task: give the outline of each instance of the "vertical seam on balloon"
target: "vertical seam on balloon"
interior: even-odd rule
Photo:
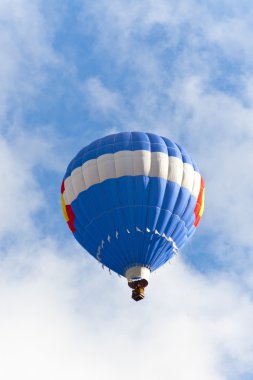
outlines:
[[[171,237],[175,233],[177,229],[180,224],[180,221],[185,224],[181,217],[182,216],[180,216],[174,212],[174,211],[176,207],[179,195],[182,188],[182,185],[184,177],[184,167],[183,170],[183,175],[182,175],[180,187],[174,207],[172,211],[172,214],[174,214],[178,216],[180,220],[179,220],[175,226],[175,227],[171,233]],[[181,160],[184,165],[183,154],[179,145],[175,143],[179,151],[181,156]],[[182,214],[183,216],[183,213]]]
[[[145,257],[145,261],[147,260],[149,249],[152,243],[151,243],[153,239],[153,234],[151,234],[151,239],[149,239],[148,244],[147,248],[146,246]],[[148,199],[147,203],[150,204],[149,199],[150,201],[150,196],[151,192],[150,188],[151,188],[153,184],[149,176],[149,188]],[[150,171],[152,170],[152,143],[151,143],[149,135],[147,133],[148,138],[150,142],[151,158],[150,167]],[[149,218],[149,208],[147,208],[146,218],[146,222],[145,224],[147,227],[147,221]],[[147,231],[145,231],[144,239],[143,245],[146,244]],[[156,225],[154,225],[154,230],[156,229]],[[149,228],[152,226],[148,226]],[[150,172],[148,173],[150,174]]]
[[[148,133],[146,133],[147,139],[148,137],[149,144],[149,148],[151,153],[150,156],[150,160],[149,173],[147,174],[150,174],[152,162],[152,144]],[[143,252],[144,245],[146,242],[146,238],[147,232],[145,228],[144,235],[144,236],[142,244],[141,254],[142,256]],[[150,191],[150,179],[149,175],[147,176],[148,180],[148,191],[147,202],[149,205]],[[148,209],[147,207],[146,209],[146,215],[145,226],[148,227],[147,224],[149,214]],[[145,256],[143,256],[146,261],[147,259],[147,253],[148,249],[146,249]],[[142,208],[144,208],[143,206],[143,202],[142,204]]]
[[[168,149],[168,147],[165,140],[162,138],[165,144],[167,152],[168,157],[167,172],[167,179],[169,175],[170,159]],[[166,192],[167,187],[167,183],[166,181],[165,190],[165,191],[163,195],[163,199],[161,207],[163,206],[164,199]],[[157,259],[155,254],[154,253],[152,257],[155,259],[154,265],[159,258],[158,254],[157,257]],[[161,214],[160,214],[156,224],[156,228],[158,223]],[[152,260],[152,258],[150,261],[151,264]],[[152,246],[152,243],[149,245]],[[160,232],[163,233],[163,231]],[[153,239],[152,240],[153,242]]]
[[[98,165],[97,156],[98,158],[98,147],[101,140],[102,139],[99,139],[96,145],[96,147],[94,147],[94,152],[96,157],[95,159],[95,163],[97,175],[99,180],[99,184],[101,183],[101,179],[99,174]],[[104,232],[102,228],[98,228],[100,227],[97,225],[95,225],[96,228],[100,233],[102,240],[103,241]],[[100,199],[97,199],[96,197],[96,202],[99,206],[99,209],[101,209],[101,204]],[[100,194],[102,193],[101,191]],[[105,214],[107,213],[102,213]]]
[[[135,186],[134,169],[134,156],[132,153],[132,168],[133,176],[131,179],[132,194],[134,195],[135,193]],[[133,262],[134,260],[134,248],[133,250],[134,241],[131,234],[128,238],[131,243],[130,245],[131,249],[131,255]],[[133,219],[132,217],[133,221],[132,219],[133,226],[130,227],[134,227],[135,224],[136,226],[136,220],[135,207],[133,207],[132,211]],[[133,136],[131,131],[130,133],[130,142],[131,150],[133,153]],[[134,231],[131,233],[133,234],[136,232]]]
[[[147,250],[146,256],[148,256],[150,250],[152,246],[153,238],[153,236],[150,242],[149,246]],[[155,258],[155,252],[153,252],[153,255],[151,255],[150,261],[154,259],[152,258]],[[165,144],[167,149],[167,154],[168,152],[168,148],[166,142],[163,140]],[[168,166],[168,174],[169,172],[169,164]],[[166,184],[166,188],[167,188],[167,182]],[[172,215],[174,213],[171,213],[171,217]],[[162,202],[162,204],[161,207],[163,204]],[[164,190],[166,191],[166,189]]]
[[[113,214],[112,216],[111,214],[110,219],[111,220],[113,225],[114,225],[115,230],[117,229],[117,225]],[[118,243],[117,245],[120,250],[120,247]],[[115,169],[115,175],[116,173],[116,167]],[[100,182],[101,180],[100,176],[99,174]],[[108,231],[107,235],[108,237],[108,233],[109,233]],[[107,240],[107,239],[108,238],[104,239]],[[107,214],[106,212],[105,214]],[[113,160],[114,162],[114,159]],[[98,171],[99,173],[99,170]]]
[[[115,170],[115,176],[117,175],[116,164],[115,160],[116,142],[116,134],[114,135],[113,146],[113,159]],[[116,190],[116,196],[118,200],[118,204],[119,206],[121,205],[121,201],[120,197],[119,190],[118,182],[116,180],[115,184]],[[121,244],[116,244],[119,246],[120,250],[120,255],[122,255],[122,260],[124,256],[123,257],[122,252],[125,252],[124,246],[123,248]],[[119,214],[122,216],[122,213]],[[120,227],[119,225],[118,228]]]
[[[161,204],[160,211],[158,218],[156,222],[155,229],[157,230],[158,223],[160,219],[162,207],[166,191],[167,185],[167,180],[165,186],[165,187],[163,195],[163,199]],[[166,142],[162,136],[161,138],[163,141],[164,146],[166,147],[168,159],[167,164],[167,177],[168,179],[169,167],[169,159],[168,148]],[[153,244],[153,236],[149,244],[147,251],[146,256],[148,256],[150,250]],[[155,254],[152,256],[155,257]],[[160,232],[163,233],[163,231]]]

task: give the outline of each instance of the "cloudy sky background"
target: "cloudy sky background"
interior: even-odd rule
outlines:
[[[253,10],[251,1],[243,0],[200,1],[186,0],[95,1],[75,0],[68,2],[57,0],[0,0],[0,170],[1,174],[0,203],[0,378],[7,380],[124,379],[134,376],[147,379],[248,380],[253,378],[253,210],[252,206],[253,188]],[[173,262],[153,275],[144,302],[132,302],[125,280],[109,274],[84,252],[68,231],[61,213],[59,198],[59,187],[67,164],[77,151],[94,139],[110,133],[137,130],[157,133],[181,143],[198,163],[206,182],[206,209],[198,231],[191,242]]]

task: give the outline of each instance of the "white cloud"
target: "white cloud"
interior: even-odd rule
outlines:
[[[213,47],[210,43],[214,43],[222,49],[221,53],[230,55],[237,47],[240,51],[247,46],[248,54],[250,54],[251,39],[252,31],[251,24],[252,10],[249,2],[241,3],[233,3],[224,1],[220,2],[210,2],[200,3],[194,0],[186,0],[179,2],[162,0],[156,1],[152,0],[136,2],[132,1],[123,2],[118,0],[110,4],[102,0],[98,3],[88,4],[86,0],[82,1],[84,10],[83,15],[88,23],[87,32],[96,32],[97,39],[106,49],[110,45],[109,53],[118,51],[119,55],[124,53],[130,56],[132,49],[137,53],[137,47],[142,49],[146,39],[140,41],[140,37],[146,37],[151,33],[156,33],[155,27],[162,27],[164,32],[163,38],[158,41],[157,47],[175,47],[183,36],[186,47],[190,42],[192,51],[198,47],[196,43],[203,46],[205,42],[209,43],[206,47],[207,51]],[[136,57],[132,56],[133,61]],[[123,62],[119,59],[118,63]],[[244,57],[238,57],[240,60]],[[99,17],[103,14],[103,18]]]
[[[117,92],[109,89],[103,84],[99,78],[95,77],[91,77],[84,83],[83,88],[86,103],[89,105],[90,109],[101,112],[105,114],[116,111],[120,111],[120,105],[121,101],[120,96]]]
[[[0,192],[1,206],[0,235],[3,235],[7,233],[11,233],[13,239],[18,236],[21,236],[25,233],[34,233],[32,217],[35,212],[42,206],[43,198],[43,194],[33,176],[31,171],[23,161],[22,157],[13,149],[9,145],[3,138],[0,141],[0,167],[1,183]]]
[[[28,240],[33,239],[39,235],[37,222],[42,219],[43,212],[49,218],[48,225],[54,220],[54,215],[55,205],[51,204],[52,200],[52,188],[54,188],[56,178],[59,182],[57,188],[60,189],[60,180],[56,176],[59,172],[63,177],[65,157],[65,152],[58,151],[59,139],[50,128],[35,128],[31,131],[26,131],[22,125],[19,129],[17,126],[10,127],[5,137],[0,137],[0,175],[2,179],[0,189],[1,208],[0,231],[1,239],[9,237],[11,241],[17,239],[23,239]],[[53,194],[53,202],[59,201],[59,194]],[[54,183],[50,183],[50,178],[46,177],[53,174]],[[39,227],[43,227],[43,222],[41,222]]]
[[[41,2],[37,1],[31,2],[26,0],[22,1],[14,0],[11,2],[3,0],[0,5],[0,19],[1,23],[0,32],[1,59],[0,66],[0,119],[3,124],[11,109],[11,118],[21,112],[23,105],[33,101],[32,97],[38,92],[47,76],[45,68],[56,65],[58,60],[56,55],[51,46],[52,39],[50,23],[46,23],[45,17],[41,10]],[[15,108],[15,114],[12,113]]]
[[[0,286],[1,298],[0,328],[1,332],[0,350],[2,361],[0,373],[6,380],[12,380],[18,376],[27,380],[35,378],[66,379],[74,375],[77,380],[87,376],[91,379],[109,378],[114,379],[121,378],[126,379],[132,376],[143,376],[147,379],[170,377],[177,379],[213,379],[239,378],[243,373],[252,371],[253,337],[249,328],[253,307],[252,300],[242,291],[241,286],[222,276],[205,277],[186,267],[179,258],[170,266],[152,276],[145,300],[137,304],[130,299],[130,291],[125,280],[103,272],[92,259],[85,259],[77,249],[70,256],[69,249],[73,249],[72,243],[64,248],[47,239],[31,246],[32,254],[26,252],[26,247],[19,247],[19,255],[12,253],[3,261]],[[60,248],[63,255],[58,254]]]
[[[45,196],[36,175],[42,168],[55,171],[62,169],[61,157],[65,153],[55,151],[59,143],[51,126],[32,125],[27,115],[36,102],[36,97],[42,90],[48,78],[48,69],[55,67],[60,64],[57,54],[52,46],[53,37],[55,32],[51,22],[53,16],[44,14],[41,1],[30,2],[25,0],[21,2],[17,0],[11,2],[3,0],[0,4],[0,40],[1,50],[0,73],[0,119],[1,123],[0,130],[0,172],[2,180],[0,189],[1,209],[0,234],[3,246],[6,241],[11,242],[18,238],[27,240],[37,232],[35,218],[45,201]]]

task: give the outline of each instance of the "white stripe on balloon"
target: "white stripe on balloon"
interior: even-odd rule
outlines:
[[[106,154],[102,155],[96,159],[92,159],[86,162],[81,166],[73,170],[70,176],[64,180],[65,188],[63,195],[66,205],[71,204],[78,196],[82,192],[97,184],[109,179],[118,178],[125,176],[144,176],[160,178],[177,183],[181,187],[188,189],[191,194],[197,198],[200,189],[201,175],[195,170],[191,164],[185,163],[179,158],[160,152],[151,152],[143,150],[135,151],[120,151],[113,154]]]

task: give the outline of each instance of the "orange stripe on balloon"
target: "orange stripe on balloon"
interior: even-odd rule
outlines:
[[[201,178],[201,182],[199,194],[198,196],[196,205],[194,211],[196,217],[195,220],[194,225],[196,228],[198,224],[203,213],[204,207],[204,181],[202,176]]]
[[[194,226],[197,227],[201,218],[200,216],[197,216],[194,223]]]
[[[195,207],[194,211],[196,218],[199,214],[200,209],[201,207],[201,205],[198,200],[197,203]]]

